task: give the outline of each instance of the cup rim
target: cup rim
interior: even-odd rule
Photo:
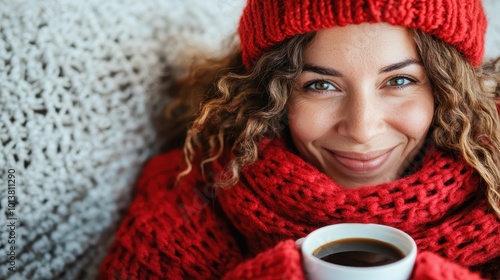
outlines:
[[[374,271],[379,270],[384,270],[393,267],[404,265],[408,262],[414,261],[417,253],[417,246],[413,238],[405,232],[399,229],[389,226],[380,224],[368,223],[340,223],[322,227],[315,230],[308,234],[303,240],[301,244],[301,249],[303,254],[306,255],[309,260],[320,266],[333,266],[340,270],[370,270]],[[367,267],[358,267],[335,264],[327,262],[313,255],[313,253],[317,248],[304,252],[304,247],[308,245],[312,241],[314,237],[326,231],[330,231],[334,228],[339,228],[342,227],[348,227],[354,229],[376,228],[380,230],[388,231],[401,237],[411,246],[408,253],[404,252],[405,256],[399,260],[389,264]],[[376,237],[365,236],[357,230],[356,233],[351,236],[345,238],[368,238],[377,240],[388,243],[387,241],[379,239]],[[402,251],[401,246],[390,243]],[[334,239],[327,242],[343,239],[344,238]]]

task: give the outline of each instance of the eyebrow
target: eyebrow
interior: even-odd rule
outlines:
[[[416,59],[406,59],[406,60],[383,67],[379,72],[379,74],[390,72],[396,70],[401,69],[410,65],[416,64],[421,65],[423,64],[418,60]]]
[[[324,75],[340,77],[343,77],[343,74],[341,72],[331,68],[328,68],[310,64],[305,64],[303,67],[303,71],[313,72],[316,73]]]
[[[339,71],[332,68],[329,68],[311,64],[304,64],[303,69],[303,71],[312,72],[319,74],[324,75],[339,77],[343,77],[343,74]],[[379,74],[385,73],[393,71],[415,64],[422,65],[422,64],[419,60],[409,58],[411,59],[406,59],[400,62],[395,63],[384,67],[379,71]]]

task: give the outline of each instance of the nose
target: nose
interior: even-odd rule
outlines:
[[[385,122],[386,114],[391,112],[384,112],[383,103],[374,93],[364,90],[365,91],[353,92],[348,96],[344,105],[343,112],[341,120],[338,124],[338,133],[343,136],[348,138],[360,144],[366,143],[378,136],[382,134],[386,131],[386,124]]]

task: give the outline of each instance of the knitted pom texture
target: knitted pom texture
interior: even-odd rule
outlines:
[[[399,1],[393,0],[274,0],[267,1],[255,0],[249,0],[241,18],[239,28],[243,61],[248,68],[268,49],[286,39],[295,35],[332,27],[350,24],[385,22],[395,25],[418,29],[438,37],[443,41],[456,47],[472,65],[479,66],[482,60],[484,52],[484,40],[487,24],[486,17],[480,0],[403,0]]]

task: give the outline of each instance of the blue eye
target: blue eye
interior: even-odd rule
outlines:
[[[331,83],[324,81],[315,81],[311,83],[310,83],[305,86],[305,88],[310,89],[317,91],[324,91],[333,90],[337,90],[337,88]]]
[[[398,76],[400,77],[395,77],[386,82],[385,86],[398,87],[403,87],[415,82],[415,81],[406,77]]]

